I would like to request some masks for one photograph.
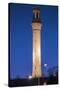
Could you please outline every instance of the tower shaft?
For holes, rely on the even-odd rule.
[[[37,10],[34,11],[35,15],[35,19],[34,17],[32,24],[33,38],[33,64],[32,73],[32,77],[41,77],[41,23],[39,21],[39,11]],[[35,13],[35,11],[36,11],[36,12]],[[36,15],[37,15],[37,16],[36,17]]]

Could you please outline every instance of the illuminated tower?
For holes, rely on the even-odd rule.
[[[37,77],[41,77],[42,74],[41,69],[41,26],[42,26],[40,18],[40,10],[36,8],[34,8],[33,11],[33,16],[32,25],[33,39],[33,60],[32,64],[33,62],[32,66],[33,64],[32,71],[32,76],[33,78]]]

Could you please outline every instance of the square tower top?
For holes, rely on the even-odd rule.
[[[36,23],[41,23],[40,14],[40,9],[38,8],[33,8],[33,18],[32,23],[36,22],[34,23],[38,22]]]

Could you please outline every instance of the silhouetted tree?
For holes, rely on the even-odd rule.
[[[53,67],[48,70],[48,75],[51,76],[57,76],[58,74],[58,67],[56,66]]]
[[[56,66],[53,67],[48,70],[48,73],[49,77],[48,82],[50,84],[57,84],[58,82],[58,67]]]

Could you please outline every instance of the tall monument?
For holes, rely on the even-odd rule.
[[[32,71],[32,76],[33,78],[37,77],[41,77],[42,74],[41,69],[41,26],[42,26],[40,18],[40,10],[38,8],[34,8],[33,11],[33,16],[32,25],[33,39],[33,59],[32,66],[33,64]]]

